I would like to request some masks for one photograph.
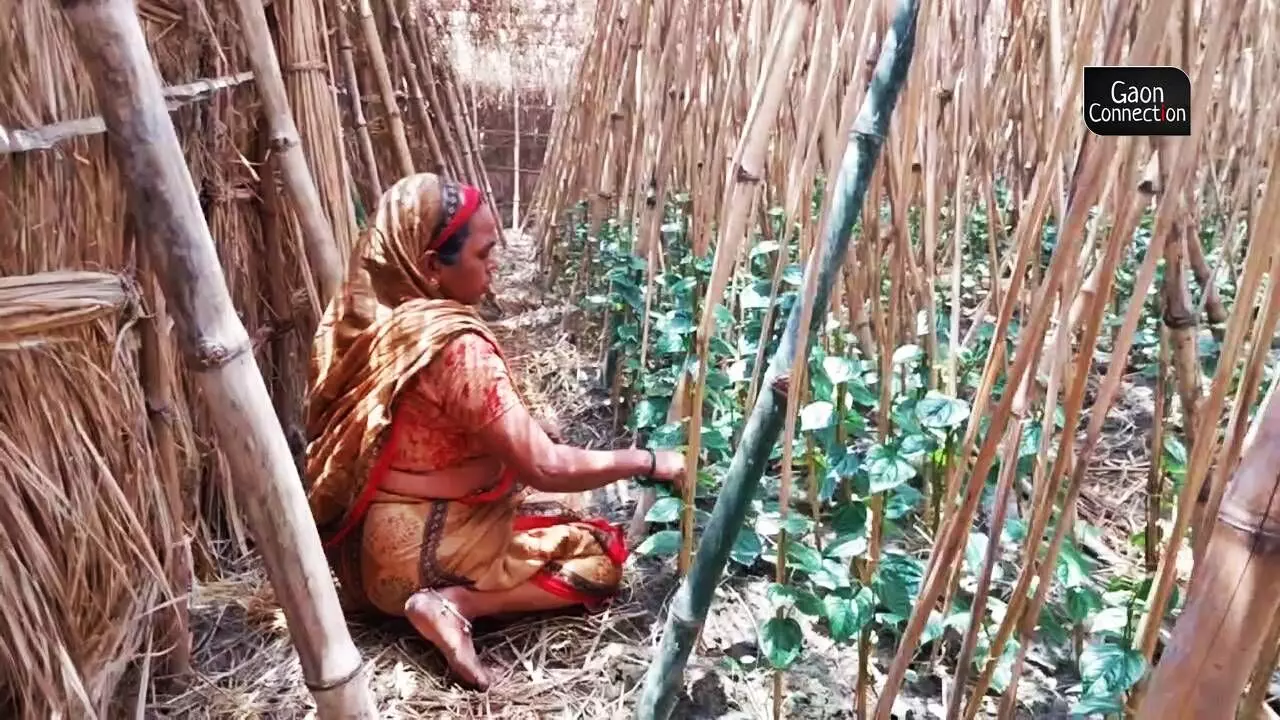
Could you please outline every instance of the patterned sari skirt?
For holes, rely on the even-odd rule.
[[[494,488],[457,500],[425,500],[378,490],[360,525],[330,552],[330,561],[338,577],[344,606],[351,610],[372,608],[392,616],[403,616],[405,602],[418,590],[462,586],[481,592],[506,591],[528,582],[566,600],[596,608],[617,593],[627,552],[623,531],[600,518],[586,518],[562,503],[520,486],[512,473],[506,472]]]

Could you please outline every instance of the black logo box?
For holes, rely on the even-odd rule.
[[[1169,66],[1085,66],[1084,71],[1083,110],[1086,127],[1095,134],[1102,136],[1189,136],[1191,132],[1191,84],[1188,75],[1180,68]]]

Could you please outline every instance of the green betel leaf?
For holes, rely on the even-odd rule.
[[[800,414],[801,424],[801,430],[808,432],[822,430],[831,426],[834,415],[834,404],[824,401],[818,401],[809,404],[802,409]]]
[[[869,481],[869,494],[874,495],[894,488],[907,482],[916,476],[917,472],[914,466],[898,453],[895,449],[882,445],[876,445],[868,453],[865,467]]]
[[[645,516],[645,521],[652,523],[667,523],[674,522],[680,517],[684,504],[683,499],[679,497],[665,497],[657,500]]]
[[[842,588],[823,597],[823,610],[832,639],[838,642],[845,642],[857,635],[872,617],[875,604],[875,598],[870,588],[863,587],[855,591],[851,588]]]
[[[837,385],[851,381],[855,376],[855,368],[853,362],[849,359],[844,357],[830,356],[823,359],[822,365],[824,370],[832,384]]]
[[[723,327],[730,328],[735,325],[736,320],[732,312],[723,305],[718,304],[713,308],[713,312],[717,327]],[[692,323],[690,329],[693,328]]]
[[[923,353],[922,349],[917,345],[909,344],[897,348],[893,354],[892,359],[892,364],[896,366],[904,363],[913,362],[919,358]]]
[[[753,528],[744,526],[740,531],[730,552],[730,558],[734,562],[747,567],[753,565],[760,556],[763,550],[762,543],[759,536]]]
[[[804,516],[797,513],[789,513],[786,519],[780,526],[786,530],[790,539],[795,540],[807,534],[813,529],[814,525],[812,520]]]
[[[1071,588],[1084,585],[1092,574],[1094,567],[1094,563],[1078,549],[1073,542],[1065,542],[1062,546],[1056,570],[1057,581],[1063,588]]]
[[[669,400],[662,398],[646,398],[637,403],[634,413],[636,427],[643,429],[657,427],[663,423],[669,407]]]
[[[851,583],[850,578],[850,564],[847,560],[831,559],[824,559],[822,569],[818,572],[810,575],[810,579],[814,586],[830,591],[849,587]]]
[[[656,449],[670,449],[678,447],[683,443],[683,428],[680,422],[664,424],[653,432],[650,439],[650,446]]]
[[[970,411],[968,404],[962,400],[945,395],[936,391],[930,390],[917,404],[915,410],[917,419],[925,427],[943,430],[948,430],[958,427],[968,419]]]
[[[779,244],[775,241],[761,241],[752,248],[749,256],[753,258],[760,255],[773,252],[779,249]]]
[[[866,535],[868,513],[866,505],[861,502],[854,501],[838,508],[832,517],[832,527],[837,535],[858,534]]]
[[[691,277],[682,278],[671,286],[671,290],[672,294],[678,295],[692,291],[695,287],[696,283],[696,278]]]
[[[1101,696],[1085,695],[1071,707],[1070,712],[1072,716],[1088,717],[1101,716],[1109,716],[1121,713],[1123,709],[1123,704],[1118,696]]]
[[[858,404],[866,408],[877,408],[879,401],[879,395],[867,383],[865,378],[860,378],[854,380],[849,383],[849,388],[850,398]]]
[[[655,344],[655,349],[662,354],[678,354],[686,351],[684,336],[671,332],[666,332],[659,335]]]
[[[1106,642],[1092,644],[1083,651],[1080,660],[1082,686],[1086,688],[1080,700],[1072,710],[1073,715],[1104,712],[1117,712],[1121,702],[1121,695],[1131,689],[1142,677],[1146,669],[1146,661],[1141,652],[1121,645]]]
[[[760,645],[770,665],[776,669],[785,669],[791,666],[799,657],[803,649],[803,632],[797,621],[788,617],[782,618],[774,617],[765,623],[760,632]]]
[[[910,616],[917,595],[923,582],[924,568],[920,561],[912,557],[887,551],[882,558],[873,581],[873,589],[876,595],[890,613],[904,617]]]
[[[810,575],[821,572],[823,568],[823,557],[817,550],[798,542],[788,542],[787,547],[787,560],[795,567]]]
[[[769,586],[766,595],[775,610],[782,608],[793,607],[803,614],[814,617],[819,617],[823,615],[823,604],[812,592],[804,589],[774,583]]]
[[[657,557],[673,557],[679,552],[682,540],[680,530],[663,530],[648,537],[636,548],[635,552],[641,555]]]
[[[864,554],[868,548],[868,540],[864,527],[863,531],[838,535],[834,541],[824,550],[824,554],[828,557],[847,560]]]
[[[748,286],[739,293],[739,301],[743,310],[756,310],[768,308],[770,303],[770,298],[768,294],[764,294],[759,291],[753,286]]]

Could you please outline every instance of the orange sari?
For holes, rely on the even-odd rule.
[[[478,591],[501,591],[530,582],[556,595],[594,607],[616,593],[627,552],[621,530],[600,519],[585,519],[565,506],[522,487],[513,471],[503,470],[485,490],[458,500],[423,500],[374,489],[359,531],[340,538],[339,573],[344,588],[360,587],[362,596],[348,598],[361,605],[365,599],[382,613],[402,614],[405,601],[419,589],[463,585]],[[410,380],[393,415],[389,440],[373,470],[372,487],[390,470],[419,474],[448,469],[485,456],[474,434],[521,402],[498,348],[480,334],[461,334],[445,345],[439,357]]]
[[[343,294],[331,302],[316,334],[308,401],[307,477],[311,482],[308,497],[346,607],[402,615],[406,600],[420,590],[462,585],[484,593],[506,590],[528,583],[570,600],[596,607],[616,592],[627,553],[622,530],[600,519],[588,519],[525,488],[512,470],[503,467],[484,490],[457,500],[422,499],[388,492],[379,486],[391,470],[422,474],[456,468],[487,456],[477,434],[522,402],[495,338],[471,308],[433,296],[415,264],[434,228],[458,223],[458,188],[430,174],[406,177],[387,191],[380,202],[373,229],[358,246]]]

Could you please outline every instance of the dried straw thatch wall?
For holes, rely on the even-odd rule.
[[[140,350],[154,319],[165,321],[151,278],[140,272],[121,179],[107,150],[93,93],[62,15],[53,3],[0,0],[0,261],[0,579],[0,717],[101,716],[126,712],[147,694],[181,625],[188,539],[197,577],[208,578],[245,556],[252,547],[236,506],[225,458],[212,439],[211,422],[176,353],[167,375],[176,397],[148,396]],[[138,12],[171,101],[172,115],[238,311],[251,335],[286,433],[297,447],[308,341],[319,310],[295,219],[280,191],[234,3],[140,0]],[[432,144],[456,144],[445,171],[475,182],[485,180],[482,162],[511,167],[511,143],[483,144],[469,124],[479,115],[501,130],[512,127],[512,108],[494,103],[488,86],[459,78],[452,67],[448,24],[440,22],[428,2],[368,3],[322,0],[277,0],[267,6],[289,97],[318,190],[344,257],[354,238],[360,207],[376,199],[353,110],[361,107],[371,134],[370,146],[383,187],[403,173],[363,20],[374,20],[416,170],[439,168]],[[544,89],[524,87],[522,165],[530,170],[521,193],[530,198],[551,116]],[[156,427],[172,429],[176,462],[169,467],[157,451]],[[510,169],[499,173],[499,189],[511,183]],[[351,68],[359,91],[348,92]]]
[[[167,579],[182,541],[179,511],[165,501],[174,483],[185,489],[189,528],[196,536],[196,570],[209,573],[214,557],[240,554],[249,546],[231,495],[223,457],[207,439],[207,422],[180,366],[173,369],[177,396],[165,411],[175,426],[181,477],[161,477],[154,462],[137,354],[139,321],[154,309],[137,278],[134,247],[122,185],[101,133],[65,139],[46,149],[17,152],[60,122],[63,130],[95,126],[95,100],[62,15],[53,3],[0,0],[0,305],[0,579],[0,717],[91,717],[128,706],[128,696],[142,692],[164,648],[173,603]],[[168,86],[231,76],[225,87],[172,112],[241,319],[260,342],[258,359],[265,372],[277,367],[274,358],[305,354],[305,333],[288,332],[294,322],[306,331],[311,323],[293,241],[273,230],[292,221],[271,216],[259,193],[262,150],[257,94],[251,82],[232,3],[141,0],[139,10],[158,69]],[[301,379],[294,372],[282,394],[297,396]],[[309,154],[318,143],[306,137]]]

